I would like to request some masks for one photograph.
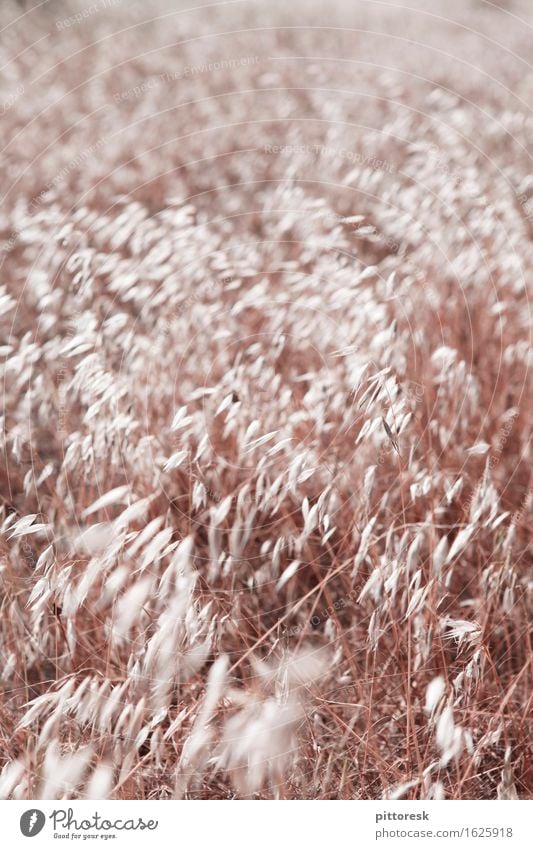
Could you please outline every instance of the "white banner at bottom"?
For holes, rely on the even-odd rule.
[[[347,849],[407,847],[411,849],[436,849],[440,847],[499,847],[505,849],[530,849],[533,845],[533,801],[447,801],[437,802],[323,801],[72,801],[29,802],[11,801],[0,802],[3,846],[39,849],[72,845],[125,847],[188,847],[192,845],[216,849],[312,849],[332,846]]]

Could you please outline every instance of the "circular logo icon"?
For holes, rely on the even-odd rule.
[[[20,821],[20,829],[23,835],[27,837],[33,837],[40,833],[45,824],[46,818],[44,813],[37,809],[30,809],[22,814]]]

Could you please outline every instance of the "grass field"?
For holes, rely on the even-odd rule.
[[[95,0],[91,3],[1,4],[0,364],[3,385],[0,480],[0,651],[0,798],[507,799],[533,796],[532,699],[531,277],[533,266],[531,6],[516,2],[314,3],[237,2],[200,9]]]

